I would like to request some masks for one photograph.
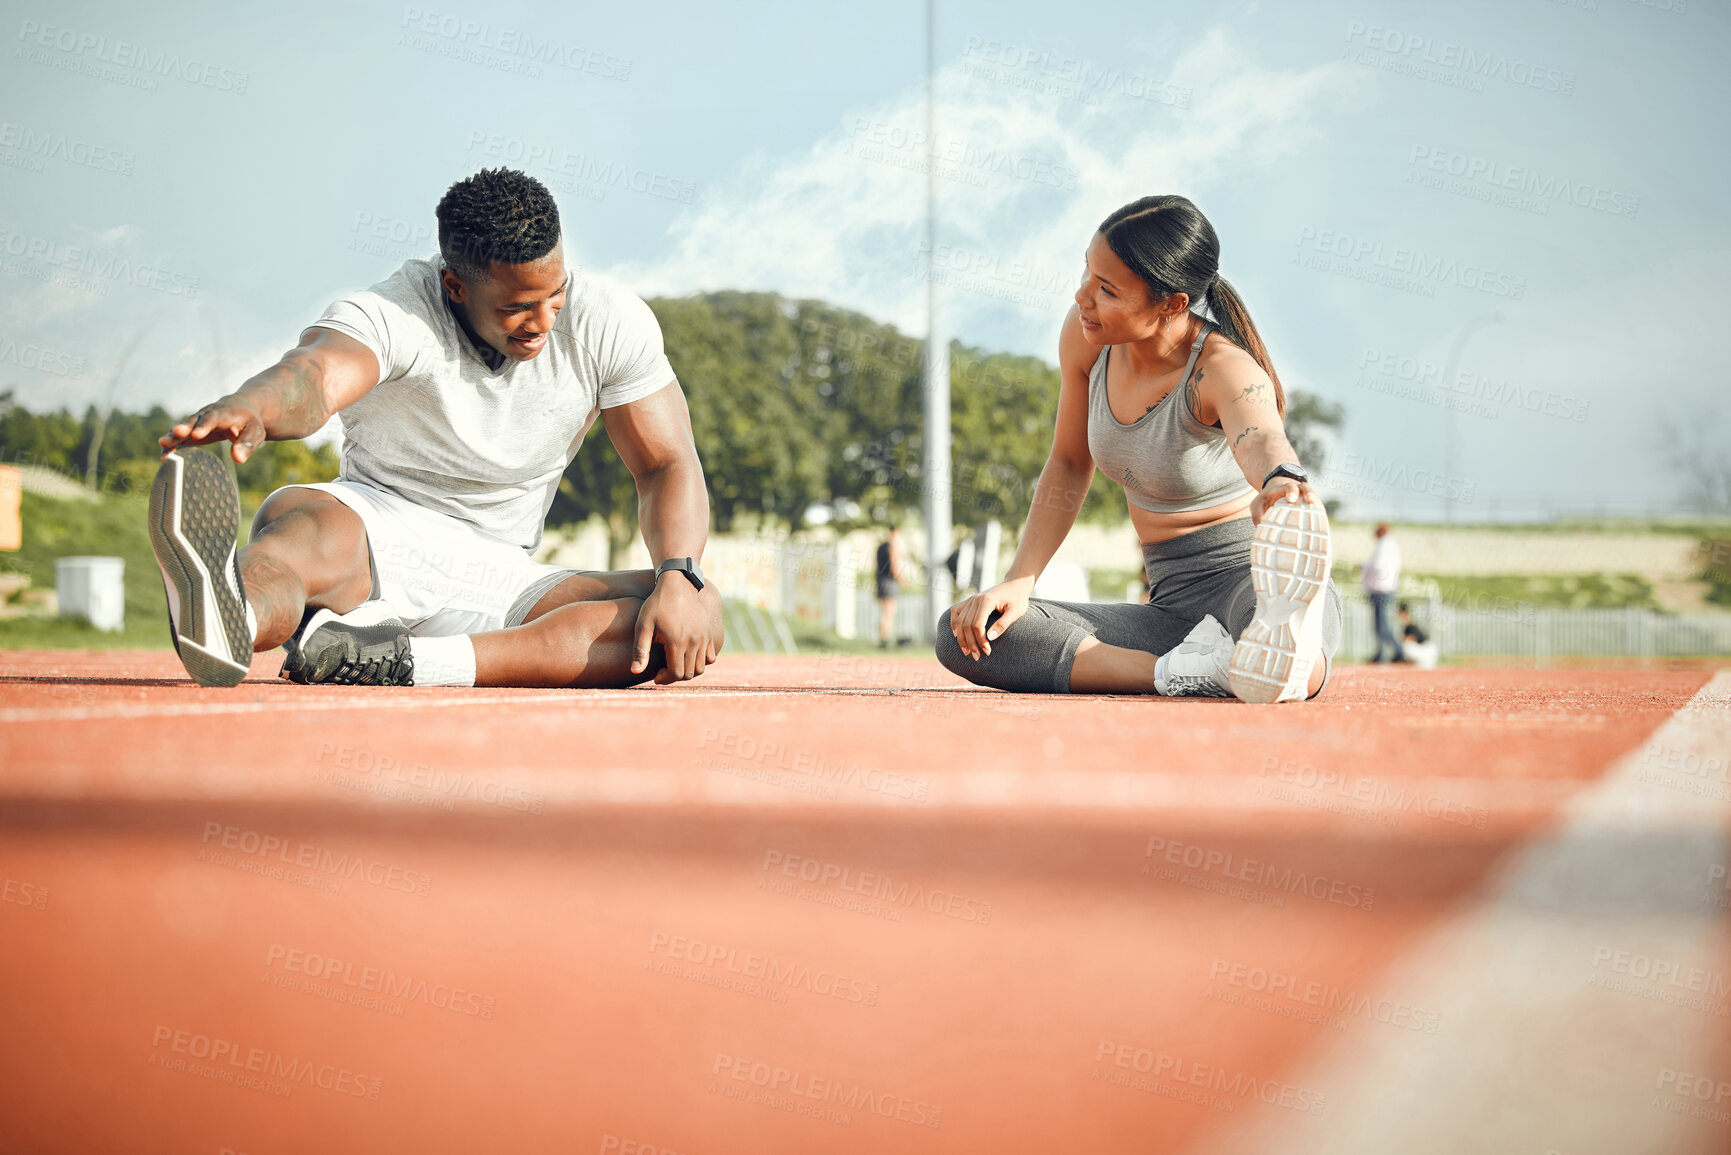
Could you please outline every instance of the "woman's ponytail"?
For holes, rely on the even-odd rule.
[[[1152,298],[1158,299],[1182,291],[1194,302],[1201,300],[1225,337],[1248,352],[1272,381],[1278,410],[1284,418],[1285,402],[1282,386],[1260,337],[1239,296],[1219,274],[1219,240],[1211,224],[1189,199],[1170,194],[1140,198],[1109,215],[1098,230],[1114,253],[1143,280]]]
[[[1283,388],[1257,330],[1237,293],[1223,277],[1216,276],[1207,289],[1204,298],[1209,312],[1227,338],[1248,352],[1269,377],[1273,385],[1277,410],[1284,419],[1285,401]]]

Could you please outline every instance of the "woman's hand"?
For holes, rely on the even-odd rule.
[[[990,644],[1026,612],[1035,581],[1032,577],[1006,581],[970,597],[951,608],[949,619],[951,629],[962,651],[975,660],[991,652]],[[1000,615],[994,622],[990,620],[995,612]]]
[[[1298,502],[1319,503],[1310,484],[1299,482],[1291,478],[1282,476],[1270,479],[1259,495],[1252,503],[1251,510],[1253,525],[1258,525],[1268,510],[1276,503],[1283,500]]]

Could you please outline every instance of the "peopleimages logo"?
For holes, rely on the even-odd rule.
[[[824,1076],[718,1052],[711,1070],[711,1093],[742,1088],[727,1088],[724,1079],[746,1084],[762,1092],[754,1101],[800,1114],[813,1113],[806,1099],[833,1110],[861,1113],[934,1129],[939,1128],[944,1108],[914,1097],[881,1091],[847,1079]],[[825,1120],[846,1124],[852,1121],[850,1116]],[[730,1097],[746,1098],[742,1093]]]
[[[653,955],[664,952],[668,958],[691,963],[699,967],[720,969],[743,980],[758,980],[780,990],[801,989],[818,995],[867,1006],[876,1006],[880,988],[878,983],[794,961],[782,960],[729,945],[694,937],[688,938],[657,930],[652,935],[649,953]]]
[[[136,261],[129,257],[77,245],[72,245],[21,231],[0,221],[0,256],[26,258],[43,267],[60,271],[83,280],[78,283],[104,291],[106,282],[123,282],[189,299],[197,298],[199,279],[172,269],[160,262]]]
[[[850,151],[872,160],[899,153],[924,157],[961,171],[989,173],[1066,190],[1076,189],[1079,169],[1050,160],[996,147],[985,147],[961,138],[940,135],[930,139],[923,130],[856,115],[852,124]],[[859,151],[873,148],[888,151],[877,153]],[[939,175],[951,175],[940,170]]]
[[[1410,383],[1421,396],[1429,396],[1429,390],[1465,401],[1480,401],[1571,421],[1584,422],[1590,413],[1590,402],[1552,390],[1545,390],[1462,368],[1450,380],[1444,377],[1443,366],[1432,360],[1366,345],[1361,352],[1359,368],[1381,378]],[[1376,391],[1393,392],[1387,388]]]
[[[380,1099],[382,1080],[330,1064],[319,1065],[261,1047],[244,1047],[240,1043],[158,1024],[154,1031],[149,1064],[234,1084],[250,1085],[265,1081],[274,1081],[268,1089],[287,1097],[293,1083],[302,1083],[339,1094],[372,1100]],[[206,1061],[202,1065],[186,1059]]]
[[[930,888],[903,880],[898,883],[885,875],[771,849],[766,851],[761,867],[766,873],[775,870],[787,878],[864,896],[868,899],[888,904],[897,921],[901,914],[895,907],[917,907],[963,921],[984,924],[991,922],[993,904],[938,888]]]
[[[1385,245],[1381,240],[1303,225],[1298,236],[1294,263],[1403,288],[1415,287],[1425,295],[1433,295],[1435,283],[1450,284],[1495,296],[1518,300],[1524,298],[1527,280],[1486,266],[1401,245]]]
[[[1153,863],[1158,861],[1223,879],[1246,883],[1290,894],[1302,894],[1316,900],[1368,911],[1374,904],[1376,890],[1340,880],[1255,859],[1244,858],[1229,852],[1185,843],[1155,835],[1148,838],[1144,855],[1151,861],[1143,867],[1143,874],[1154,874]]]
[[[477,50],[495,53],[513,63],[548,64],[610,80],[629,81],[632,65],[631,60],[549,37],[540,37],[530,31],[406,5],[400,24],[406,35],[418,38],[409,42],[410,47],[426,50],[441,42],[460,59]]]
[[[1346,38],[1349,47],[1358,46],[1381,53],[1410,66],[1426,66],[1448,70],[1475,81],[1496,80],[1560,95],[1573,95],[1576,80],[1575,73],[1542,65],[1494,51],[1467,47],[1457,43],[1352,20],[1348,26]]]
[[[13,364],[53,375],[67,377],[81,377],[86,363],[83,358],[32,344],[22,344],[10,339],[0,339],[0,365]]]
[[[274,943],[267,948],[265,966],[329,984],[340,984],[352,993],[365,993],[403,1002],[416,1002],[455,1014],[490,1020],[494,1017],[496,999],[452,984],[433,982],[411,975],[398,975],[390,969],[374,966],[357,966],[354,962],[318,952]]]
[[[23,45],[18,51],[19,57],[56,67],[64,67],[64,63],[85,64],[86,68],[74,67],[65,70],[83,72],[92,66],[104,64],[137,71],[151,77],[178,79],[193,85],[241,95],[245,95],[250,78],[249,72],[222,67],[166,50],[156,50],[124,40],[116,40],[71,28],[22,19],[16,39]],[[63,60],[56,60],[46,54],[48,50],[62,54]]]
[[[358,879],[381,888],[425,897],[430,893],[431,875],[356,853],[338,853],[326,847],[299,841],[292,845],[281,837],[209,821],[205,822],[199,860],[291,881],[303,879],[329,890],[339,890],[341,881]],[[285,870],[285,866],[309,873],[299,875]]]
[[[133,174],[136,161],[134,154],[65,134],[4,121],[0,123],[0,149],[11,150],[30,163],[28,167],[35,171],[42,171],[41,161],[51,160],[125,176]]]
[[[1487,201],[1506,193],[1511,195],[1505,200],[1495,201],[1511,207],[1536,210],[1538,215],[1547,215],[1551,203],[1563,203],[1615,216],[1634,218],[1639,210],[1639,197],[1598,185],[1459,151],[1419,144],[1414,145],[1409,156],[1409,181]],[[1442,176],[1456,178],[1462,188],[1441,180]]]
[[[1097,1044],[1094,1079],[1101,1079],[1101,1069],[1114,1066],[1222,1094],[1228,1111],[1234,1109],[1237,1101],[1250,1100],[1300,1113],[1322,1115],[1326,1106],[1326,1096],[1323,1092],[1231,1070],[1217,1064],[1204,1063],[1113,1040],[1103,1039]]]

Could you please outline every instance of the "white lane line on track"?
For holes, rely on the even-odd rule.
[[[354,699],[327,697],[298,700],[290,696],[265,700],[155,704],[147,703],[110,703],[87,707],[13,707],[0,709],[0,722],[76,721],[115,718],[141,718],[313,711],[446,709],[451,707],[512,706],[540,708],[591,707],[657,708],[672,705],[689,705],[707,700],[786,695],[787,690],[714,690],[676,692],[662,697],[657,691],[551,691],[531,697],[518,690],[509,695],[433,695],[412,692],[392,696],[368,694]],[[831,694],[861,694],[869,691],[837,690]]]
[[[1425,936],[1384,974],[1383,993],[1441,1012],[1438,1033],[1324,1038],[1299,1070],[1281,1074],[1281,1080],[1327,1093],[1326,1114],[1316,1119],[1251,1118],[1203,1148],[1211,1155],[1280,1152],[1284,1155],[1452,1155],[1459,1152],[1565,1152],[1569,1155],[1683,1155],[1731,1150],[1731,1056],[1724,1050],[1731,999],[1731,962],[1725,913],[1716,903],[1731,868],[1731,810],[1726,787],[1731,754],[1731,671],[1718,673],[1691,701],[1597,783],[1568,802],[1558,823],[1517,851],[1465,910]],[[1717,778],[1716,790],[1698,789],[1707,778]]]

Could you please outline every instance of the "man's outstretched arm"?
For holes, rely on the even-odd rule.
[[[379,361],[365,344],[332,329],[315,326],[304,331],[300,343],[284,354],[276,364],[252,377],[234,392],[206,406],[158,439],[165,453],[181,446],[233,441],[233,460],[243,463],[263,441],[301,439],[319,430],[333,414],[358,400],[378,384]]]
[[[639,520],[642,534],[655,566],[672,557],[701,558],[707,539],[709,507],[702,468],[695,448],[686,401],[677,381],[635,402],[602,411],[602,418],[612,443],[634,478],[639,497]],[[715,659],[723,643],[720,597],[712,583],[699,592],[683,573],[672,571],[662,575],[639,613],[631,671],[640,674],[648,663],[650,646],[658,641],[663,647],[666,665],[656,680],[663,683],[696,677]]]

